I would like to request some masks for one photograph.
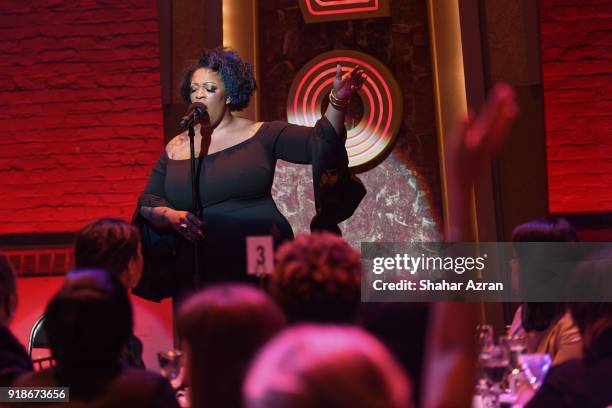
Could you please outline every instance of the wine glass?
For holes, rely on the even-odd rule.
[[[527,338],[523,335],[516,335],[512,336],[501,336],[499,339],[499,345],[506,348],[510,356],[511,364],[512,368],[520,368],[519,358],[525,350],[527,346]]]
[[[166,352],[159,352],[157,356],[159,361],[160,371],[163,377],[167,378],[174,389],[178,389],[181,385],[183,381],[183,355],[181,351],[176,349],[173,349]]]
[[[507,394],[505,396],[512,399],[516,399],[523,383],[528,382],[529,375],[525,372],[519,358],[527,347],[527,340],[525,336],[520,334],[512,336],[503,336],[499,338],[499,344],[505,348],[509,354],[510,358],[510,369],[507,375],[507,384],[508,386],[506,390]]]
[[[490,325],[485,323],[477,325],[476,330],[476,337],[478,342],[479,348],[479,356],[489,348],[493,345],[493,327]],[[489,386],[488,388],[487,380],[482,366],[481,364],[479,372],[479,379],[476,388],[476,393],[484,399],[487,399]]]
[[[479,324],[476,329],[477,331],[477,335],[480,351],[493,345],[493,327],[488,324]]]
[[[486,377],[494,398],[493,404],[495,407],[499,406],[499,396],[501,393],[501,385],[510,364],[510,356],[507,348],[499,345],[489,347],[481,352],[479,356],[479,361]]]

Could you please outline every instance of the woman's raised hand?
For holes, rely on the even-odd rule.
[[[512,87],[504,83],[498,83],[492,88],[482,109],[477,115],[472,111],[463,119],[457,125],[447,142],[447,155],[449,174],[464,184],[473,183],[488,162],[492,160],[503,144],[510,132],[510,128],[518,113],[518,106],[516,100],[516,95]]]
[[[347,100],[357,92],[365,82],[367,80],[367,76],[365,75],[364,70],[357,66],[349,73],[342,76],[342,69],[340,64],[337,64],[336,69],[336,76],[333,85],[333,92],[335,97],[341,100]]]

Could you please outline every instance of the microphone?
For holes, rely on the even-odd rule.
[[[189,107],[186,115],[180,120],[179,127],[182,129],[195,125],[200,119],[203,115],[207,113],[206,107],[203,103],[199,102],[193,102]]]

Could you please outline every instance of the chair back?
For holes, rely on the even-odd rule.
[[[31,359],[32,358],[34,349],[50,349],[50,345],[44,325],[45,319],[44,313],[34,324],[31,331],[28,346],[28,353]],[[48,356],[39,357],[32,360],[35,368],[37,371],[56,364],[49,350]]]
[[[51,348],[48,340],[46,331],[44,327],[45,315],[43,314],[37,320],[34,324],[31,330],[28,347],[28,352],[31,357],[32,355],[32,348]]]

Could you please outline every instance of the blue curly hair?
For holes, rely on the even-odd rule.
[[[190,95],[191,93],[191,80],[194,72],[200,68],[208,68],[219,73],[223,81],[226,93],[230,99],[229,107],[230,111],[239,111],[247,107],[251,96],[256,88],[256,82],[251,64],[243,60],[233,49],[219,47],[212,49],[207,49],[196,63],[188,67],[183,76],[181,83],[180,90],[181,96],[186,103],[191,103]]]

